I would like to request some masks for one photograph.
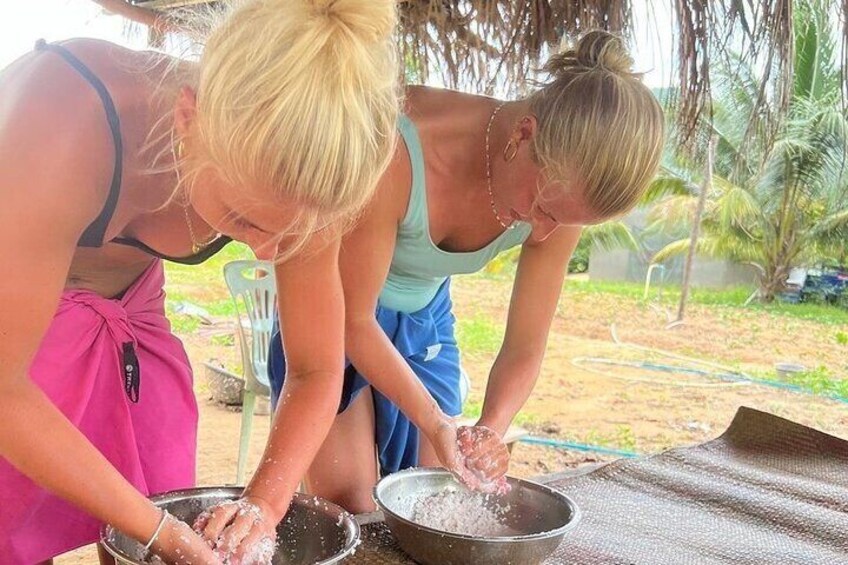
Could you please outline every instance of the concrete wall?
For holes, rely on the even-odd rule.
[[[624,250],[605,251],[601,250],[593,250],[590,255],[588,275],[593,280],[644,282],[649,264],[636,253]],[[722,288],[755,285],[755,270],[749,266],[697,256],[692,271],[692,286],[711,288]],[[680,257],[663,263],[666,270],[663,274],[665,282],[679,284],[682,280],[684,259]],[[659,281],[660,273],[654,273],[654,280]]]
[[[590,278],[596,280],[644,282],[649,264],[647,259],[673,239],[653,237],[643,242],[646,248],[645,257],[638,253],[625,250],[606,251],[594,248],[590,254],[588,273]],[[756,273],[753,267],[726,261],[721,261],[701,256],[696,256],[692,274],[692,286],[711,288],[723,288],[735,286],[747,286],[754,285],[756,281]],[[682,275],[685,258],[681,256],[664,262],[665,271],[663,274],[665,282],[678,284],[682,282]],[[636,210],[624,220],[637,233],[644,227],[646,214],[644,210]],[[659,282],[659,273],[654,273],[654,281]]]

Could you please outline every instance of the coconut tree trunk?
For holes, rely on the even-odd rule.
[[[676,323],[683,322],[691,284],[691,273],[695,258],[700,231],[700,226],[706,202],[706,197],[712,186],[712,180],[714,157],[716,145],[716,137],[711,135],[708,148],[703,181],[692,223],[690,238],[690,245],[684,266],[681,296]]]
[[[778,293],[784,289],[786,279],[788,275],[788,269],[784,267],[776,266],[768,270],[761,283],[760,297],[762,302],[767,303],[773,302]]]
[[[786,285],[792,265],[796,264],[794,257],[781,256],[772,264],[766,265],[760,284],[760,297],[762,302],[769,303],[773,302],[778,294],[786,290]]]

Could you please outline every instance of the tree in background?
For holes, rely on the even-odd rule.
[[[721,65],[712,92],[712,120],[708,127],[718,140],[712,193],[708,194],[697,251],[704,255],[751,264],[758,269],[760,299],[770,302],[784,287],[790,268],[828,261],[845,261],[848,230],[848,121],[842,109],[841,84],[832,20],[821,1],[795,2],[794,48],[794,74],[788,110],[781,121],[772,118],[780,113],[779,96],[763,90],[760,77],[768,66],[740,56]],[[690,221],[697,197],[690,187],[700,184],[701,165],[688,158],[669,154],[653,191],[670,194],[652,208],[649,229],[679,234]],[[684,236],[662,248],[653,258],[657,263],[688,250],[691,240]]]

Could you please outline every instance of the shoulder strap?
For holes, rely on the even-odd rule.
[[[140,250],[147,254],[169,262],[186,265],[197,265],[203,263],[221,250],[229,243],[234,240],[227,236],[220,236],[197,253],[186,257],[175,257],[162,254],[140,241],[132,238],[117,237],[110,241],[112,243],[132,247]]]
[[[59,55],[85,79],[95,90],[100,98],[104,108],[112,136],[115,150],[114,168],[108,195],[101,212],[82,234],[78,242],[80,247],[99,247],[103,245],[104,236],[116,208],[121,186],[123,148],[119,117],[113,101],[107,89],[103,83],[87,66],[68,50],[60,45],[47,43],[43,39],[36,42],[36,49],[50,51]]]

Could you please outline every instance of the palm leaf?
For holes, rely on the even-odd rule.
[[[848,232],[848,203],[845,203],[845,207],[841,210],[831,214],[817,223],[814,228],[813,233],[817,236],[825,237],[829,234],[843,236]]]
[[[647,190],[640,200],[640,205],[648,205],[656,203],[670,196],[687,196],[692,194],[694,187],[690,182],[683,178],[669,174],[664,171],[649,185]]]
[[[676,234],[683,230],[688,230],[697,202],[697,198],[690,195],[679,195],[666,198],[652,207],[648,212],[646,232],[652,234]]]
[[[728,226],[745,222],[759,215],[760,209],[760,204],[753,193],[741,186],[735,184],[720,175],[714,175],[712,181],[716,204],[715,208],[718,213],[735,220],[723,223]]]
[[[629,226],[620,220],[612,220],[603,223],[585,227],[583,231],[582,238],[589,241],[591,245],[605,250],[620,249],[622,248],[637,251],[642,247]]]
[[[690,238],[686,238],[670,242],[654,254],[651,259],[651,263],[661,263],[678,256],[688,253],[691,242]]]
[[[729,254],[742,260],[748,260],[756,255],[751,253],[750,247],[740,242],[726,241],[707,235],[702,235],[698,238],[697,249],[698,255],[713,258],[727,258]],[[691,239],[687,237],[669,243],[654,254],[651,259],[651,263],[661,263],[671,259],[688,253],[691,243]]]

